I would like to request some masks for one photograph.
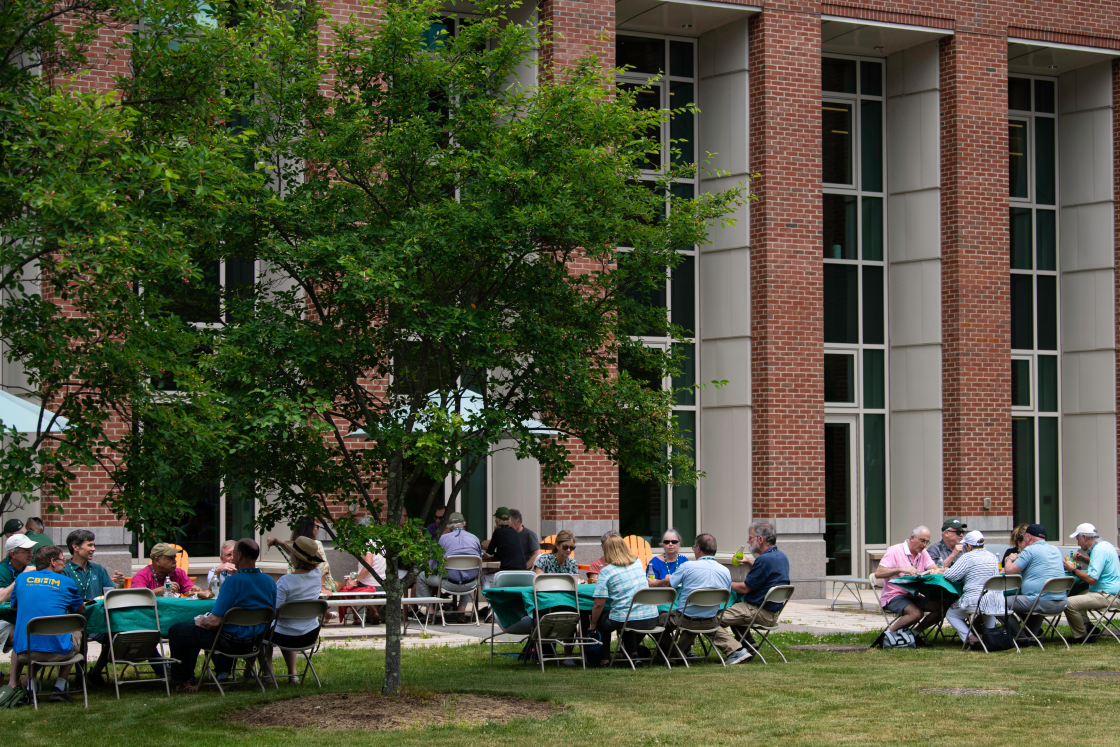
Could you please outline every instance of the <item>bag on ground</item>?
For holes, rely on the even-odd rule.
[[[916,636],[912,630],[908,629],[902,629],[897,631],[884,630],[873,643],[871,647],[880,647],[884,649],[901,648],[917,648]]]

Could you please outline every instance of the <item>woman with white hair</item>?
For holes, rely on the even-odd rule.
[[[947,613],[947,618],[963,641],[972,646],[980,646],[980,641],[976,635],[970,635],[967,614],[977,613],[981,626],[987,629],[995,627],[995,615],[1005,614],[1004,594],[989,593],[981,598],[985,581],[999,574],[999,560],[994,554],[984,548],[985,538],[980,531],[971,531],[963,538],[964,551],[950,568],[945,570],[944,577],[948,580],[956,582],[963,581],[964,589],[962,596]]]

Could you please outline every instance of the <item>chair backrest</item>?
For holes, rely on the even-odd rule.
[[[482,565],[482,557],[473,555],[451,555],[444,558],[445,565],[445,569],[450,570],[474,570],[481,569]]]
[[[1076,578],[1069,576],[1062,576],[1049,579],[1042,586],[1040,593],[1068,593],[1076,581]]]
[[[766,594],[763,601],[763,605],[770,603],[780,604],[783,608],[792,597],[795,590],[794,585],[779,585],[771,588]]]
[[[542,546],[541,549],[542,554],[550,554],[554,552],[554,550],[556,539],[556,534],[550,535],[541,539],[540,542]],[[544,545],[550,545],[547,549]]]
[[[179,545],[172,544],[171,546],[177,549],[176,561],[176,567],[185,573],[189,572],[189,554]]]
[[[983,588],[983,593],[990,592],[1002,594],[1011,591],[1017,592],[1021,589],[1022,579],[1022,575],[995,575],[985,581]]]
[[[881,607],[881,592],[878,590],[881,588],[879,584],[880,580],[876,578],[875,574],[871,573],[868,578],[870,587],[875,597],[877,604]]]
[[[302,620],[321,618],[328,613],[329,606],[327,600],[307,600],[287,602],[276,611],[276,618]]]
[[[633,555],[637,556],[641,562],[643,568],[646,568],[653,556],[652,548],[649,542],[642,537],[637,535],[630,535],[623,538],[626,545]]]
[[[706,607],[713,606],[721,606],[725,604],[729,601],[731,592],[727,589],[722,589],[711,588],[707,589],[698,589],[691,591],[685,601],[685,607],[692,606]]]
[[[660,588],[647,588],[638,590],[634,595],[632,601],[632,605],[649,605],[653,606],[668,605],[672,605],[676,598],[677,593],[676,589],[662,587]]]
[[[228,625],[250,627],[269,623],[273,618],[274,611],[268,608],[256,609],[248,609],[240,607],[235,607],[228,610],[224,616],[223,621],[223,625]]]
[[[150,589],[138,587],[134,589],[115,589],[106,593],[104,599],[104,607],[106,611],[145,607],[156,608],[157,604],[154,592]]]
[[[28,621],[26,628],[26,634],[29,638],[36,635],[45,636],[67,635],[76,632],[84,632],[86,625],[86,620],[84,616],[79,614],[67,614],[64,615],[37,617]]]
[[[500,571],[495,574],[494,581],[494,587],[531,587],[537,575],[532,571]]]
[[[535,593],[560,592],[569,592],[573,594],[578,594],[576,577],[568,574],[535,574],[532,584]]]

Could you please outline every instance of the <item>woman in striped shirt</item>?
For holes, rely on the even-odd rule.
[[[985,582],[999,573],[999,562],[996,556],[984,548],[985,538],[980,531],[971,531],[962,539],[965,551],[943,575],[949,581],[964,581],[964,593],[947,613],[948,619],[962,640],[972,646],[980,643],[976,635],[969,635],[967,618],[968,614],[977,614],[984,628],[994,628],[996,615],[1005,614],[1004,595],[991,593],[981,596]]]

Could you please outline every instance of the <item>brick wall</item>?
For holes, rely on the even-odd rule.
[[[551,42],[542,48],[540,56],[540,70],[542,75],[548,75],[551,69],[568,67],[588,51],[596,53],[608,65],[614,66],[615,6],[614,0],[541,0],[538,9],[538,17],[541,23],[549,23],[541,31],[542,39]]]

